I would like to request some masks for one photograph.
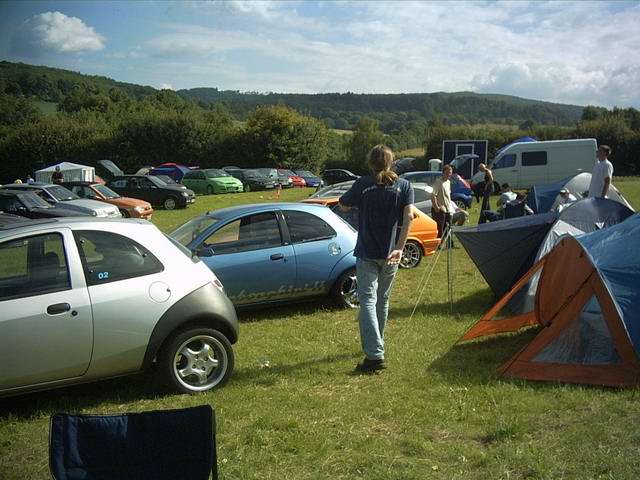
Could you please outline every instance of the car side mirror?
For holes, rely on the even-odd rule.
[[[194,250],[193,249],[193,254],[200,257],[209,257],[213,256],[215,252],[214,252],[213,248],[209,247],[201,247]]]

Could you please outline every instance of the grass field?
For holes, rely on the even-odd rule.
[[[494,301],[486,284],[461,247],[453,250],[454,302],[451,311],[447,298],[445,257],[425,259],[417,269],[399,272],[393,295],[386,339],[389,369],[373,376],[353,375],[352,370],[361,357],[355,311],[336,310],[321,302],[240,312],[241,334],[236,349],[236,370],[228,385],[218,391],[192,396],[171,394],[159,389],[150,373],[0,401],[0,479],[47,479],[48,418],[53,412],[111,413],[183,407],[206,403],[216,407],[220,478],[225,479],[539,479],[637,479],[640,475],[640,408],[636,391],[497,379],[494,371],[534,337],[533,331],[457,346],[457,339]],[[246,194],[199,197],[196,204],[182,211],[156,213],[153,222],[166,232],[198,213],[238,202],[273,201],[271,193],[254,192]],[[640,206],[640,179],[615,182],[634,206]],[[310,194],[310,190],[283,190],[282,200],[298,200]],[[479,213],[475,203],[470,217],[476,222]],[[432,277],[425,277],[436,262]]]

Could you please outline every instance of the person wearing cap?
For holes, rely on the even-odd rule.
[[[52,175],[52,183],[60,185],[64,182],[64,175],[60,168],[60,166],[56,166],[54,171]]]
[[[559,192],[559,196],[557,202],[557,206],[555,207],[555,211],[560,212],[570,204],[576,201],[577,199],[568,189],[562,188]]]

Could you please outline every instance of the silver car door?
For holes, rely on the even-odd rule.
[[[87,289],[82,274],[79,257],[70,231],[65,228],[46,233],[9,239],[0,243],[0,390],[8,389],[82,376],[87,371],[91,358],[93,335],[92,312]]]

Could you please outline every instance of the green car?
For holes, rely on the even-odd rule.
[[[194,170],[186,173],[182,178],[181,183],[188,188],[198,193],[214,194],[224,193],[243,192],[243,185],[241,181],[230,175],[223,170],[219,169],[204,169],[202,170]]]

